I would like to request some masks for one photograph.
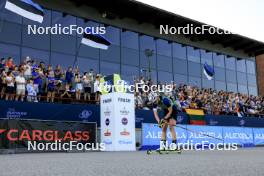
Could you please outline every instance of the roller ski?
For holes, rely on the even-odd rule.
[[[147,153],[148,155],[155,154],[181,154],[182,152],[182,150],[180,149],[167,149],[165,150],[159,149],[155,150],[148,150]]]
[[[172,153],[177,154],[181,154],[182,150],[176,145],[176,141],[173,141],[174,145],[175,146],[170,146],[169,148],[166,141],[161,141],[160,148],[159,148],[156,150],[148,150],[147,153],[148,155],[153,154],[174,154]]]

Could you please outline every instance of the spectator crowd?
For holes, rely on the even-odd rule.
[[[241,117],[243,116],[247,116],[264,117],[264,97],[249,95],[238,93],[222,91],[217,91],[210,88],[199,88],[196,86],[190,86],[183,84],[178,85],[171,81],[172,91],[166,92],[165,93],[166,96],[171,98],[177,106],[178,110],[184,112],[186,108],[197,109],[203,109],[206,114],[221,115],[233,115]],[[151,109],[153,103],[156,101],[157,93],[151,92],[145,93],[144,91],[135,93],[135,100],[137,108],[146,109]],[[142,77],[138,79],[137,78],[136,82],[150,86],[153,84],[151,80],[147,80]],[[159,85],[168,85],[165,83],[156,83]]]
[[[100,78],[103,76],[91,69],[86,72],[81,73],[78,67],[74,68],[70,66],[65,71],[60,65],[56,65],[56,68],[50,65],[46,66],[44,62],[39,62],[39,63],[27,56],[20,65],[16,65],[12,57],[7,58],[2,58],[0,64],[0,99],[10,100],[34,102],[44,101],[49,102],[76,103],[99,103],[100,97]],[[179,111],[183,111],[187,108],[202,109],[208,114],[221,115],[254,116],[258,117],[264,115],[264,97],[249,95],[238,93],[219,91],[181,84],[177,84],[173,82],[169,83],[162,83],[158,82],[157,85],[166,85],[170,84],[172,87],[172,91],[165,92],[166,96],[170,97],[176,104]],[[151,109],[158,95],[156,92],[151,91],[147,92],[143,91],[137,91],[135,94],[135,107],[141,109]],[[155,84],[151,80],[147,80],[143,76],[134,80],[134,84],[140,83],[142,85],[146,85],[150,86]]]

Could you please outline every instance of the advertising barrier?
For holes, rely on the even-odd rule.
[[[86,147],[94,147],[96,143],[96,123],[71,122],[61,121],[48,121],[26,120],[12,120],[2,119],[0,122],[0,149],[23,149],[30,150],[28,149],[39,151],[64,151],[67,147],[70,151],[70,142],[73,145],[77,145],[82,146],[78,144],[80,143],[83,147],[85,144],[90,145]]]
[[[160,144],[161,134],[161,130],[158,126],[157,124],[145,123],[143,123],[142,126],[142,146],[157,146]],[[178,142],[183,143],[187,142],[188,138],[186,131],[186,130],[179,127],[175,127],[176,131],[177,138]],[[171,136],[169,130],[167,132],[167,137],[168,141],[171,141]],[[178,125],[184,127],[186,126],[184,125]]]
[[[124,93],[119,93],[111,93],[103,95],[101,97],[101,142],[105,144],[105,151],[136,151],[135,120],[134,96],[135,95]]]
[[[256,128],[234,127],[207,126],[185,125],[177,125],[176,130],[177,139],[177,143],[182,143],[195,144],[199,143],[200,145],[203,141],[204,144],[237,144],[241,146],[245,146],[264,145],[264,128]],[[157,149],[160,144],[161,134],[161,130],[157,124],[143,123],[142,126],[142,143],[143,149],[156,147]],[[169,130],[167,132],[167,139],[170,144],[171,138]]]
[[[39,103],[24,102],[4,101],[0,101],[0,118],[17,119],[25,119],[44,120],[67,121],[74,121],[91,122],[95,122],[100,123],[100,111],[99,106],[93,105],[85,105],[71,104],[49,103],[45,103],[37,102]]]
[[[264,145],[264,128],[253,128],[254,141],[255,145]]]
[[[250,145],[254,144],[253,133],[252,128],[233,127],[222,127],[224,140],[224,143],[235,143],[243,145]]]
[[[30,119],[45,120],[68,121],[95,122],[96,122],[99,128],[101,126],[100,121],[100,105],[82,104],[72,104],[50,103],[42,103],[40,102],[36,103],[24,102],[6,101],[0,100],[0,118],[17,119]],[[205,119],[206,125],[213,126],[228,126],[251,127],[264,127],[264,118],[252,117],[241,117],[218,115],[220,116],[205,115]],[[141,128],[142,123],[156,123],[152,110],[140,110],[136,109],[135,112],[135,122],[136,128]],[[189,119],[187,115],[183,112],[179,112],[177,116],[177,124],[189,124]]]

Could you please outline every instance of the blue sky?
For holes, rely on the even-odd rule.
[[[218,27],[250,38],[260,41],[264,42],[264,0],[136,0],[171,12],[172,12],[186,17]]]

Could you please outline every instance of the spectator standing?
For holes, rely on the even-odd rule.
[[[5,67],[5,61],[6,63],[5,58],[1,58],[0,65],[0,70],[4,69]]]
[[[66,84],[70,85],[71,86],[72,86],[72,82],[74,75],[73,74],[72,67],[69,67],[67,71],[66,72],[65,78]]]
[[[21,101],[23,101],[25,96],[25,93],[26,81],[23,75],[23,72],[20,72],[18,76],[15,77],[16,87],[16,100],[17,102],[20,96]]]
[[[100,76],[98,75],[97,74],[94,84],[95,99],[95,100],[98,104],[100,100],[101,91],[100,88]]]
[[[11,71],[10,70],[7,74],[6,79],[7,86],[6,91],[6,100],[12,100],[14,99],[15,87],[15,83],[14,78]]]
[[[24,75],[24,76],[27,81],[32,78],[32,61],[28,56],[25,61],[24,69],[25,70]]]
[[[61,88],[62,84],[62,82],[63,72],[60,65],[57,65],[55,70],[54,71],[54,75],[56,82],[56,84],[55,89],[58,94]]]
[[[4,97],[6,90],[7,85],[6,80],[6,75],[7,77],[6,72],[5,70],[2,70],[0,77],[1,76],[0,80],[1,79],[0,83],[1,81],[1,91],[0,89],[1,93],[0,91],[1,95],[1,99]]]
[[[11,57],[9,57],[6,62],[5,66],[9,68],[9,70],[13,70],[15,66],[14,61],[13,63],[13,58]]]
[[[27,86],[26,84],[27,94],[27,101],[30,102],[38,102],[37,98],[37,94],[36,89],[34,85],[34,82],[31,78],[28,82]]]
[[[42,91],[42,76],[45,76],[41,74],[43,74],[43,73],[37,66],[33,66],[32,78],[34,82],[34,85],[37,95],[41,95]]]
[[[48,74],[47,83],[48,81],[47,86],[47,101],[48,103],[50,99],[52,103],[54,102],[55,94],[55,81],[56,81],[54,76],[54,72],[52,71],[51,70]]]
[[[85,72],[83,77],[83,81],[81,82],[83,82],[84,92],[84,99],[86,102],[87,98],[89,102],[90,100],[90,96],[91,92],[92,82],[90,74],[89,74]]]
[[[76,100],[80,100],[81,99],[81,95],[83,88],[82,82],[79,74],[77,74],[79,73],[75,74],[75,80],[74,78],[75,86],[75,90]]]

